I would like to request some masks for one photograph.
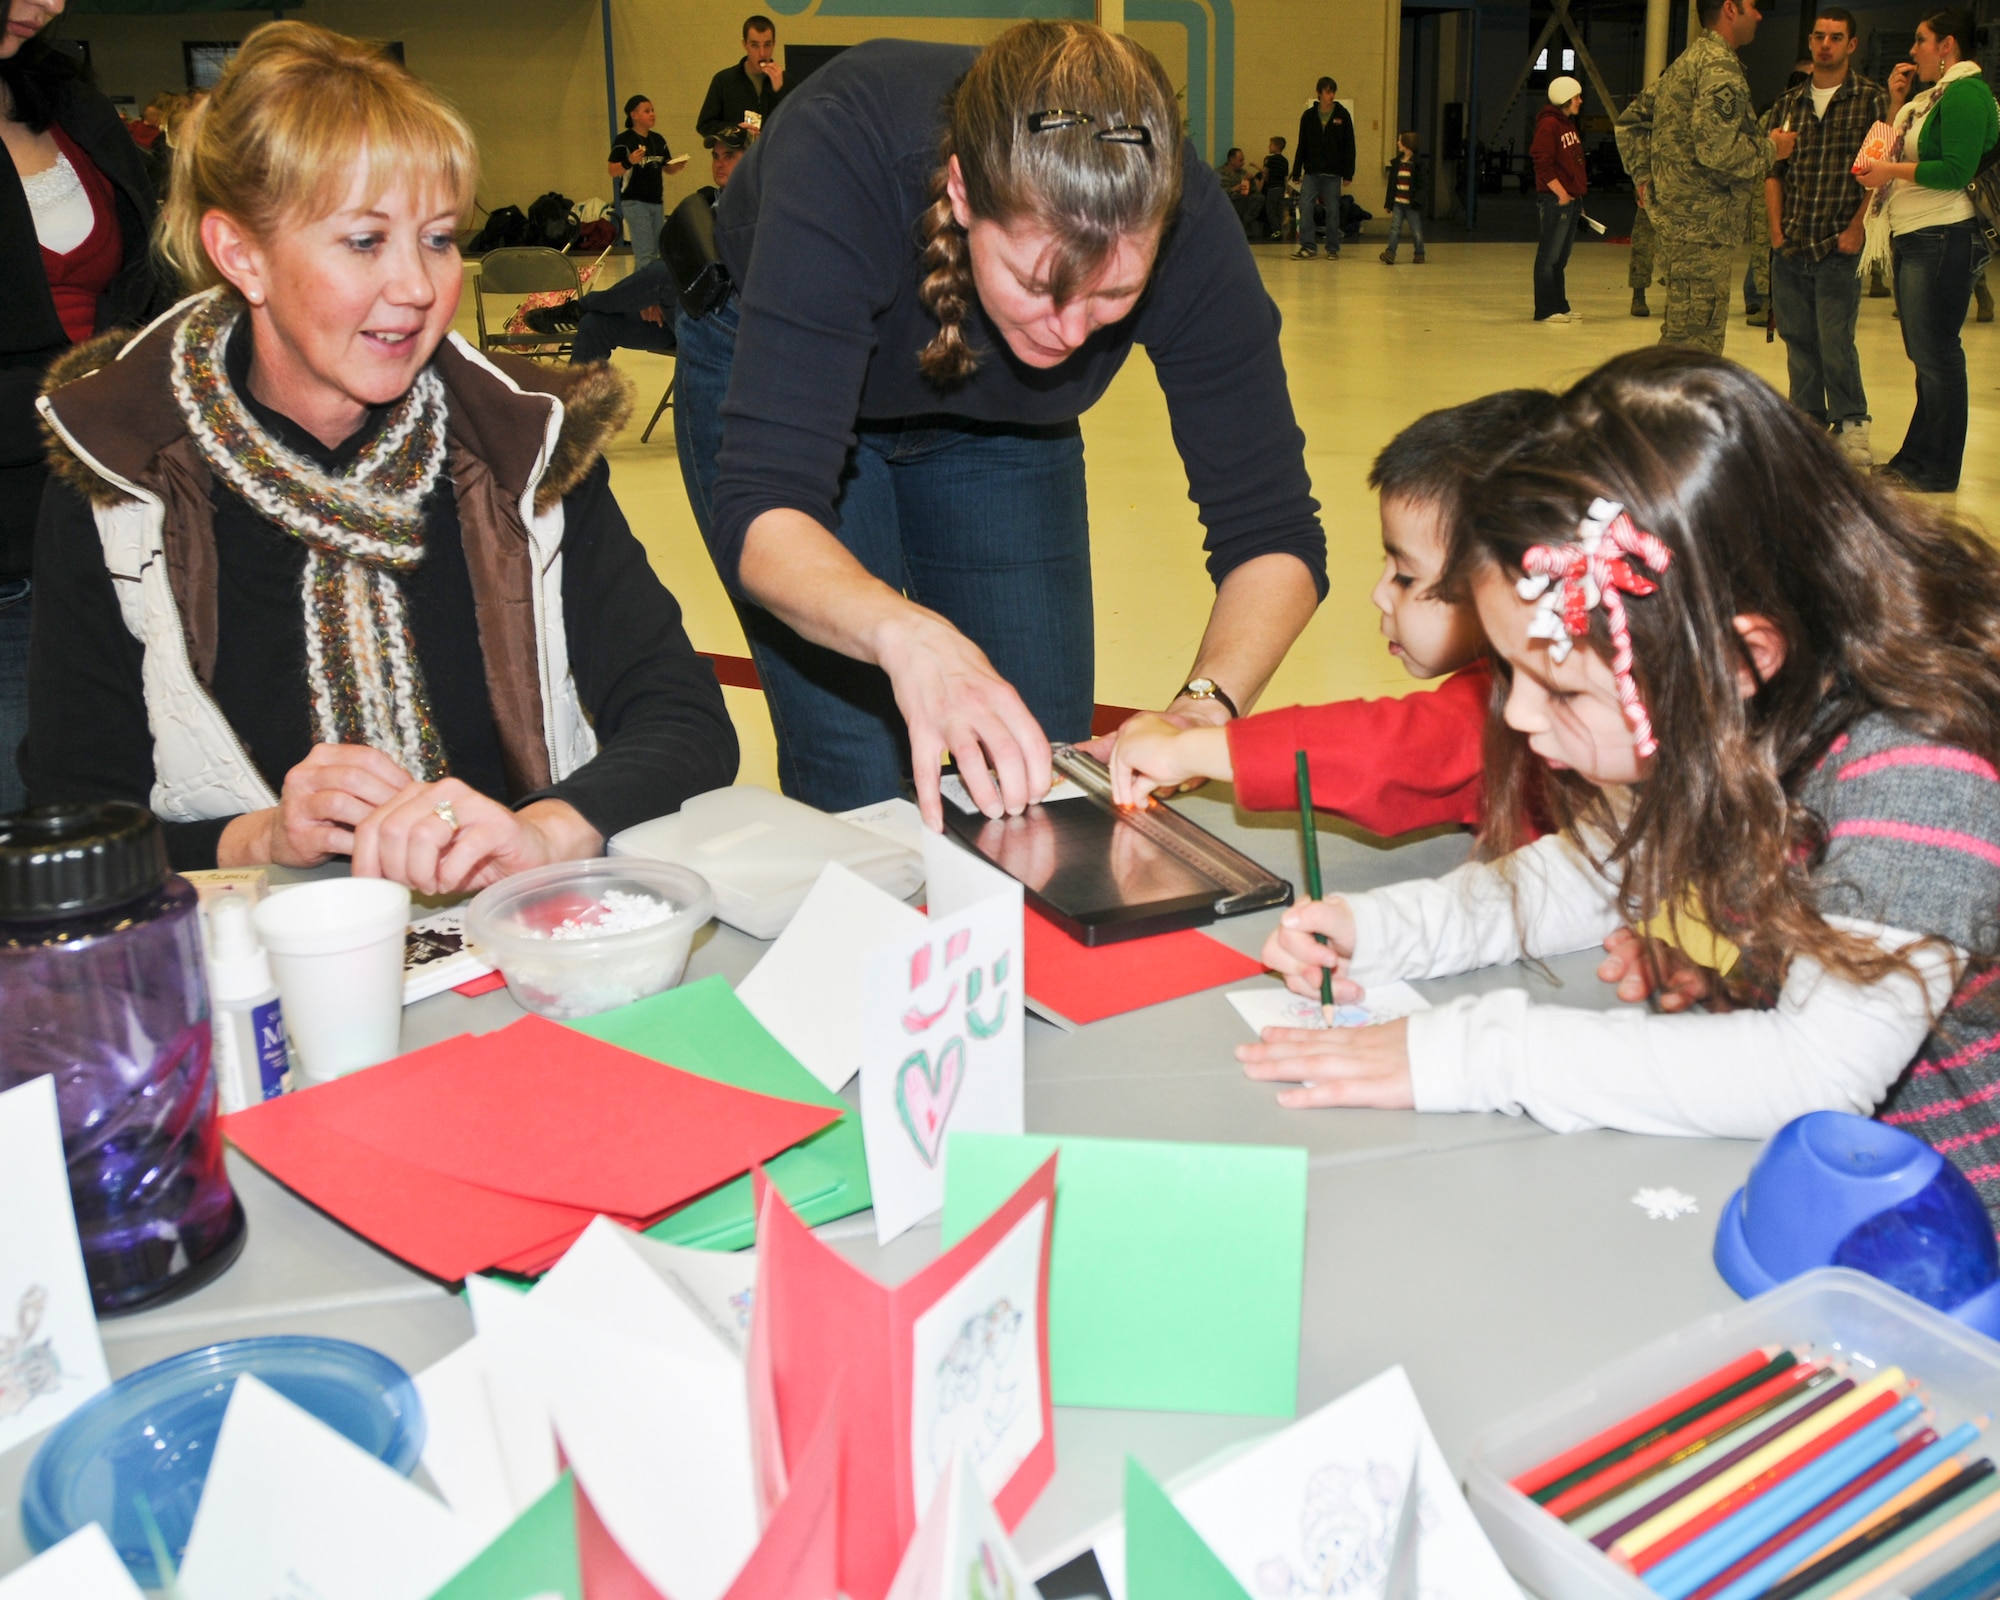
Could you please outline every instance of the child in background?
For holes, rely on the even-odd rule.
[[[1399,132],[1397,159],[1386,166],[1387,186],[1385,201],[1391,216],[1387,246],[1378,258],[1386,264],[1395,265],[1397,247],[1403,230],[1408,227],[1413,240],[1415,264],[1425,264],[1425,253],[1421,214],[1417,198],[1420,193],[1418,139],[1416,131]]]
[[[1289,161],[1283,153],[1287,144],[1285,137],[1279,136],[1269,140],[1261,188],[1264,205],[1263,215],[1267,241],[1282,241],[1285,235],[1285,203],[1289,178]]]
[[[1152,789],[1204,778],[1233,779],[1239,804],[1256,811],[1297,806],[1295,753],[1308,751],[1315,805],[1384,835],[1445,823],[1477,828],[1482,814],[1482,739],[1493,683],[1484,640],[1469,603],[1446,601],[1436,591],[1454,524],[1461,514],[1460,491],[1536,428],[1556,401],[1548,391],[1521,388],[1428,414],[1401,432],[1377,457],[1368,480],[1379,496],[1385,567],[1371,595],[1391,652],[1416,679],[1444,678],[1439,688],[1402,697],[1291,707],[1232,720],[1220,727],[1182,728],[1161,714],[1140,715],[1123,724],[1110,757],[1116,801],[1142,804]]]
[[[1595,1013],[1533,1003],[1518,989],[1454,1000],[1405,1022],[1334,1033],[1276,1029],[1240,1053],[1251,1076],[1299,1084],[1283,1103],[1526,1112],[1551,1128],[1761,1138],[1811,1109],[1873,1114],[1923,1137],[1962,1168],[1994,1210],[2000,1184],[2000,900],[2000,554],[1939,510],[1850,471],[1825,433],[1744,368],[1698,352],[1661,348],[1619,356],[1567,393],[1544,433],[1477,486],[1444,583],[1468,589],[1507,679],[1506,739],[1488,757],[1489,808],[1499,830],[1528,779],[1558,830],[1494,863],[1289,910],[1263,955],[1302,994],[1331,966],[1344,999],[1368,982],[1429,977],[1586,947],[1620,924],[1644,930],[1656,961],[1670,946],[1704,963],[1726,1014]]]

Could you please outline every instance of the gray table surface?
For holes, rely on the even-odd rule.
[[[1607,1132],[1554,1137],[1523,1117],[1278,1109],[1272,1088],[1244,1079],[1230,1052],[1249,1034],[1218,989],[1068,1032],[1029,1018],[1025,1114],[1030,1131],[1303,1146],[1309,1153],[1309,1219],[1299,1397],[1301,1416],[1395,1362],[1406,1366],[1448,1460],[1461,1467],[1478,1432],[1661,1333],[1736,1302],[1708,1259],[1714,1219],[1758,1152],[1754,1142],[1650,1139]],[[232,1151],[228,1161],[251,1224],[244,1256],[216,1282],[166,1307],[101,1324],[113,1376],[222,1338],[312,1332],[362,1342],[418,1372],[472,1334],[463,1297],[413,1271],[300,1200]],[[1271,1419],[1058,1408],[1056,1477],[1015,1533],[1023,1557],[1036,1566],[1117,1509],[1127,1451],[1163,1478],[1281,1425]],[[1320,850],[1329,893],[1446,872],[1467,855],[1466,837],[1455,833],[1386,844],[1323,825]],[[1214,786],[1176,805],[1273,871],[1298,878],[1296,818],[1236,812],[1226,786]],[[1612,1005],[1588,952],[1550,962],[1548,974],[1503,967],[1419,986],[1431,998],[1515,985],[1571,1005]],[[403,1047],[503,1026],[522,1014],[503,991],[471,1000],[447,993],[405,1012]],[[846,1255],[897,1282],[936,1256],[937,1228],[925,1224],[879,1250],[866,1213],[820,1230]],[[34,1443],[0,1456],[0,1574],[26,1560],[18,1498]],[[766,946],[715,923],[698,940],[689,973],[741,979]],[[1673,1186],[1698,1197],[1700,1214],[1672,1222],[1650,1221],[1630,1200],[1638,1186]],[[1215,925],[1214,936],[1255,954],[1277,916],[1266,912]]]

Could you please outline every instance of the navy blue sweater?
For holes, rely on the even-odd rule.
[[[800,86],[733,174],[718,210],[718,243],[742,300],[710,531],[717,567],[733,590],[747,528],[765,510],[794,508],[833,528],[836,495],[858,422],[944,415],[991,423],[1046,425],[1072,422],[1104,393],[1135,344],[1146,347],[1166,396],[1175,440],[1204,524],[1212,579],[1259,555],[1287,551],[1304,562],[1325,595],[1325,548],[1278,344],[1280,315],[1262,285],[1238,218],[1211,171],[1191,154],[1181,207],[1162,244],[1153,280],[1131,317],[1100,331],[1059,367],[1041,371],[1019,363],[981,316],[967,330],[984,359],[969,382],[942,390],[923,377],[916,360],[939,326],[919,302],[921,219],[936,163],[943,101],[977,56],[971,47],[879,40],[850,47]]]

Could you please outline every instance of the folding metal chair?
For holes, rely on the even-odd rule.
[[[479,273],[474,277],[475,311],[481,352],[503,350],[535,359],[568,361],[572,347],[570,338],[534,332],[509,333],[504,325],[522,298],[531,294],[567,291],[573,295],[580,290],[580,278],[574,258],[547,247],[509,247],[488,252],[481,260]],[[504,309],[497,309],[489,330],[488,298],[507,302]]]

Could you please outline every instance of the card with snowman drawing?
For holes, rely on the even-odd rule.
[[[110,1377],[96,1321],[69,1188],[54,1078],[44,1073],[0,1094],[0,1214],[9,1220],[0,1231],[0,1454],[53,1426],[109,1385]]]
[[[883,1595],[939,1490],[961,1463],[1004,1527],[1016,1526],[1054,1471],[1054,1434],[1048,1351],[1048,1273],[1057,1158],[1052,1155],[978,1227],[913,1276],[893,1288],[880,1283],[810,1231],[769,1184],[759,1182],[758,1279],[753,1302],[748,1378],[762,1502],[768,1511],[779,1503],[826,1406],[837,1396],[842,1407],[840,1585],[848,1595]]]
[[[861,1114],[878,1241],[885,1243],[943,1206],[948,1132],[1020,1133],[1024,1130],[1023,886],[943,837],[931,835],[924,840],[929,906],[924,926],[878,946],[867,963],[862,989]]]

